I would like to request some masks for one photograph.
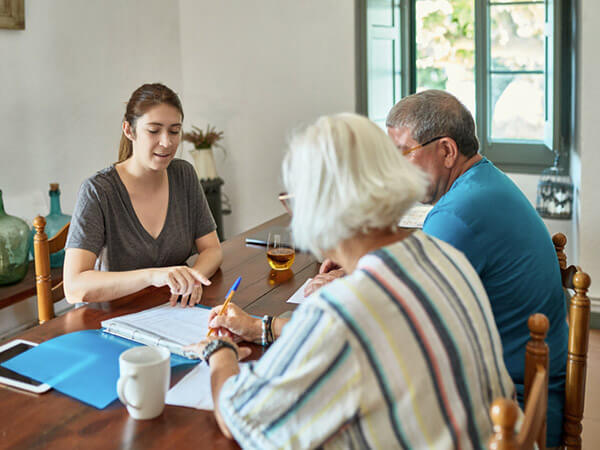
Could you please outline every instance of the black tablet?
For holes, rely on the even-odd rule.
[[[0,383],[36,393],[42,393],[48,391],[52,387],[48,385],[19,374],[7,368],[0,366]],[[0,346],[0,363],[4,362],[38,345],[35,343],[20,339],[16,339]]]

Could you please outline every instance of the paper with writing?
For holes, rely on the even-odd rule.
[[[179,306],[171,307],[169,303],[140,312],[122,316],[103,321],[101,324],[106,332],[139,342],[148,345],[157,345],[166,347],[173,353],[188,357],[194,356],[183,351],[182,347],[199,342],[206,337],[208,329],[208,319],[211,308],[203,307],[191,307],[183,308]]]
[[[423,228],[423,224],[427,215],[432,208],[432,205],[417,204],[411,208],[404,214],[399,223],[399,226],[403,228]]]

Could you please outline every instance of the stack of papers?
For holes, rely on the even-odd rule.
[[[177,306],[173,307],[169,303],[137,313],[130,314],[114,318],[101,322],[105,332],[148,345],[161,346],[168,348],[171,352],[185,357],[194,358],[193,354],[183,351],[183,347],[192,344],[199,342],[206,337],[208,330],[208,319],[211,308],[200,305],[185,308]]]
[[[428,214],[433,207],[432,205],[417,204],[408,210],[401,219],[398,225],[403,228],[415,228],[422,229],[425,220]]]

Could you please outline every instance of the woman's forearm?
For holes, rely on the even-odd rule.
[[[69,303],[110,301],[135,292],[152,285],[152,269],[141,269],[137,270],[120,272],[105,272],[94,270],[87,270],[71,276],[65,277],[64,289],[66,298]]]
[[[167,268],[149,268],[129,271],[117,272],[104,272],[91,269],[72,274],[65,273],[64,278],[65,282],[64,286],[66,299],[69,303],[110,301],[135,292],[152,285],[165,285],[165,280],[157,281],[154,273]],[[198,256],[193,268],[208,278],[214,274],[222,262],[222,250],[218,247],[204,249]]]
[[[212,247],[206,249],[199,253],[197,258],[193,266],[193,268],[209,279],[217,270],[220,266],[223,260],[223,256],[222,251],[220,247]]]

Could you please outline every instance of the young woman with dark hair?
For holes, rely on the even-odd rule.
[[[172,305],[180,298],[183,306],[199,303],[202,295],[202,286],[210,284],[209,280],[223,260],[215,224],[202,189],[192,166],[186,161],[174,158],[181,139],[183,111],[178,95],[163,84],[145,84],[134,91],[128,102],[122,124],[122,134],[118,155],[118,162],[88,178],[81,186],[72,219],[67,243],[64,270],[64,285],[66,298],[70,303],[108,301],[137,291],[148,286],[170,286]],[[186,260],[196,252],[198,256],[192,268],[186,265]]]

